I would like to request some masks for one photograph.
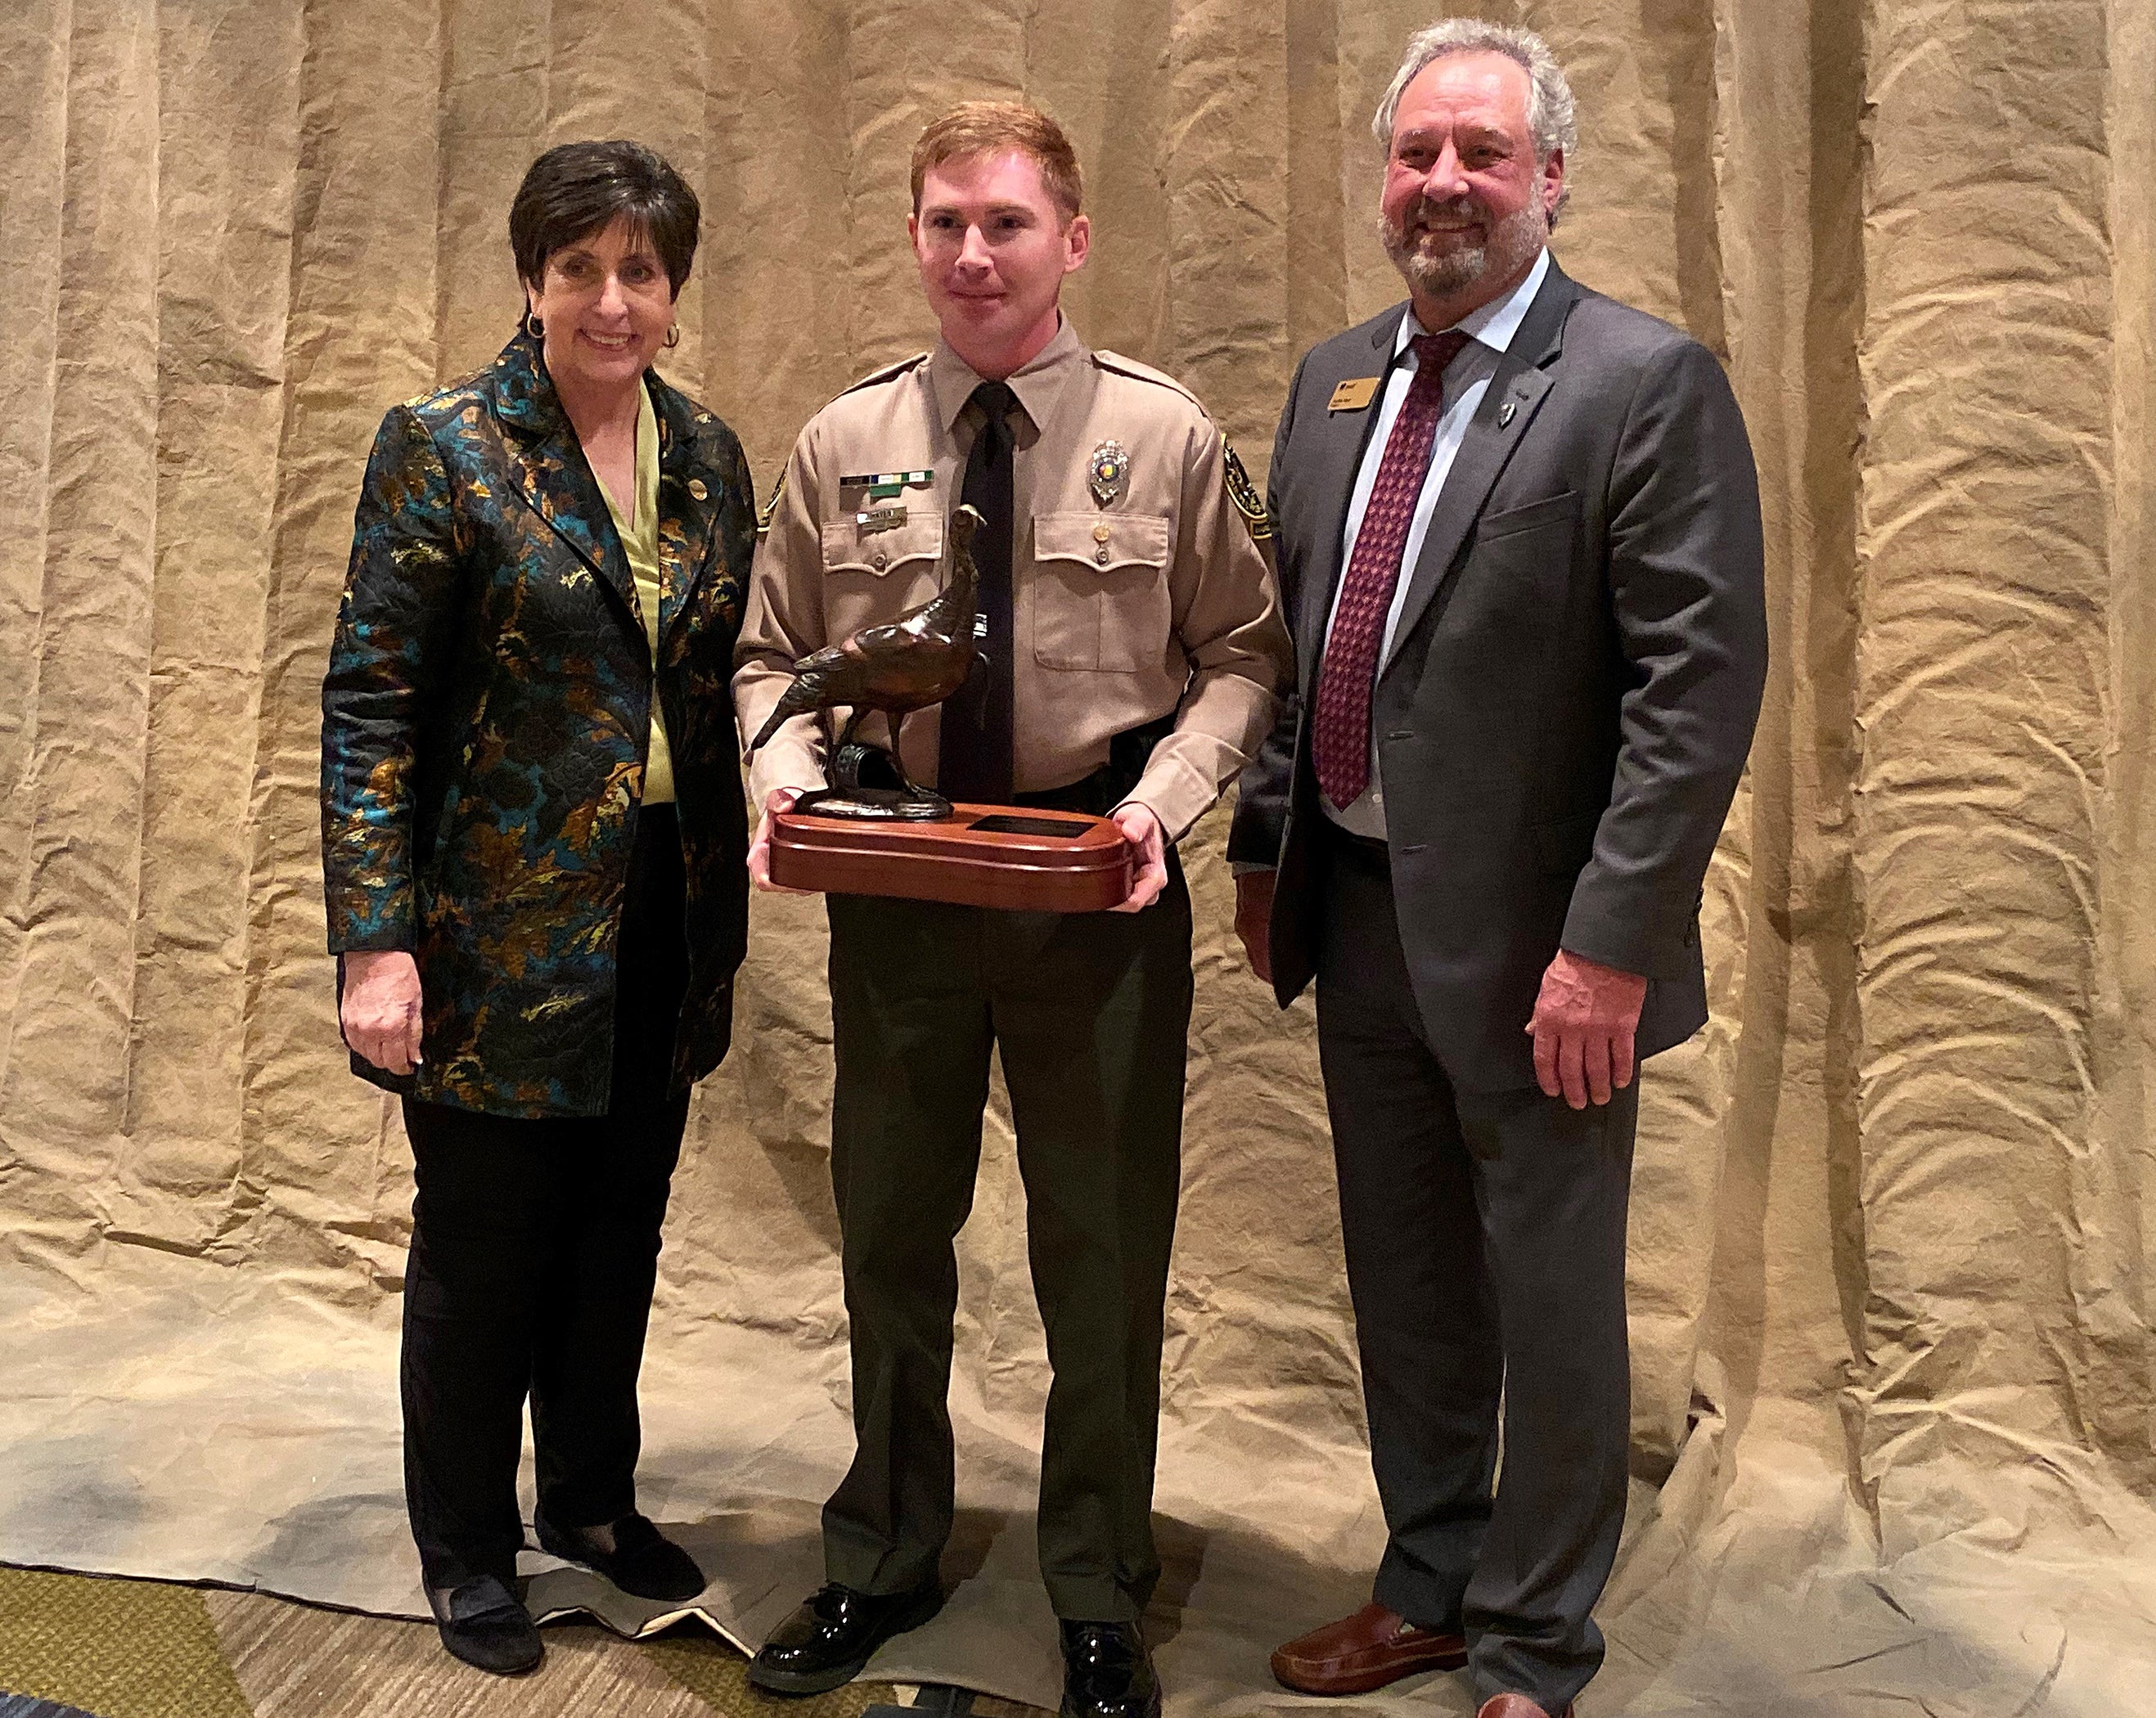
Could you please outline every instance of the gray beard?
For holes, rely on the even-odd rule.
[[[1481,246],[1456,247],[1438,254],[1427,254],[1409,240],[1404,229],[1380,211],[1379,238],[1389,257],[1414,292],[1424,297],[1445,299],[1490,280],[1503,280],[1530,264],[1545,241],[1547,225],[1538,204],[1531,202],[1492,226]],[[1421,213],[1424,204],[1407,212],[1409,222]]]

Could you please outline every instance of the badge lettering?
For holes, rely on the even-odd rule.
[[[1376,376],[1344,379],[1337,383],[1328,401],[1327,412],[1358,411],[1368,408],[1376,395],[1383,378]]]

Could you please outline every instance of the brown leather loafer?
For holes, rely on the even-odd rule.
[[[1507,1692],[1494,1695],[1480,1707],[1476,1718],[1573,1718],[1573,1706],[1569,1703],[1559,1712],[1553,1715],[1525,1695]]]
[[[1409,1675],[1432,1669],[1456,1669],[1466,1662],[1465,1636],[1458,1633],[1439,1633],[1416,1627],[1379,1603],[1373,1603],[1353,1615],[1311,1632],[1279,1647],[1270,1656],[1271,1672],[1282,1685],[1297,1693],[1322,1695],[1343,1695],[1372,1691]]]

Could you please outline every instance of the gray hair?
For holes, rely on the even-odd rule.
[[[1578,142],[1575,102],[1564,72],[1544,39],[1532,30],[1472,18],[1449,18],[1421,30],[1410,38],[1402,60],[1373,115],[1371,127],[1378,141],[1389,148],[1398,107],[1409,83],[1431,63],[1450,54],[1480,52],[1493,53],[1512,59],[1527,73],[1530,84],[1527,116],[1538,165],[1561,150],[1569,163]],[[1558,209],[1568,197],[1568,188],[1560,193]]]

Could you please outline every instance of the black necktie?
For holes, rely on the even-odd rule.
[[[978,659],[964,685],[942,705],[937,780],[939,791],[949,799],[1001,804],[1010,800],[1014,789],[1014,643],[1012,566],[1014,502],[1014,438],[1008,419],[1017,397],[1006,383],[985,381],[974,390],[970,400],[985,416],[969,454],[960,499],[983,515],[971,546],[979,579],[978,608],[985,628],[976,638],[986,663]]]

